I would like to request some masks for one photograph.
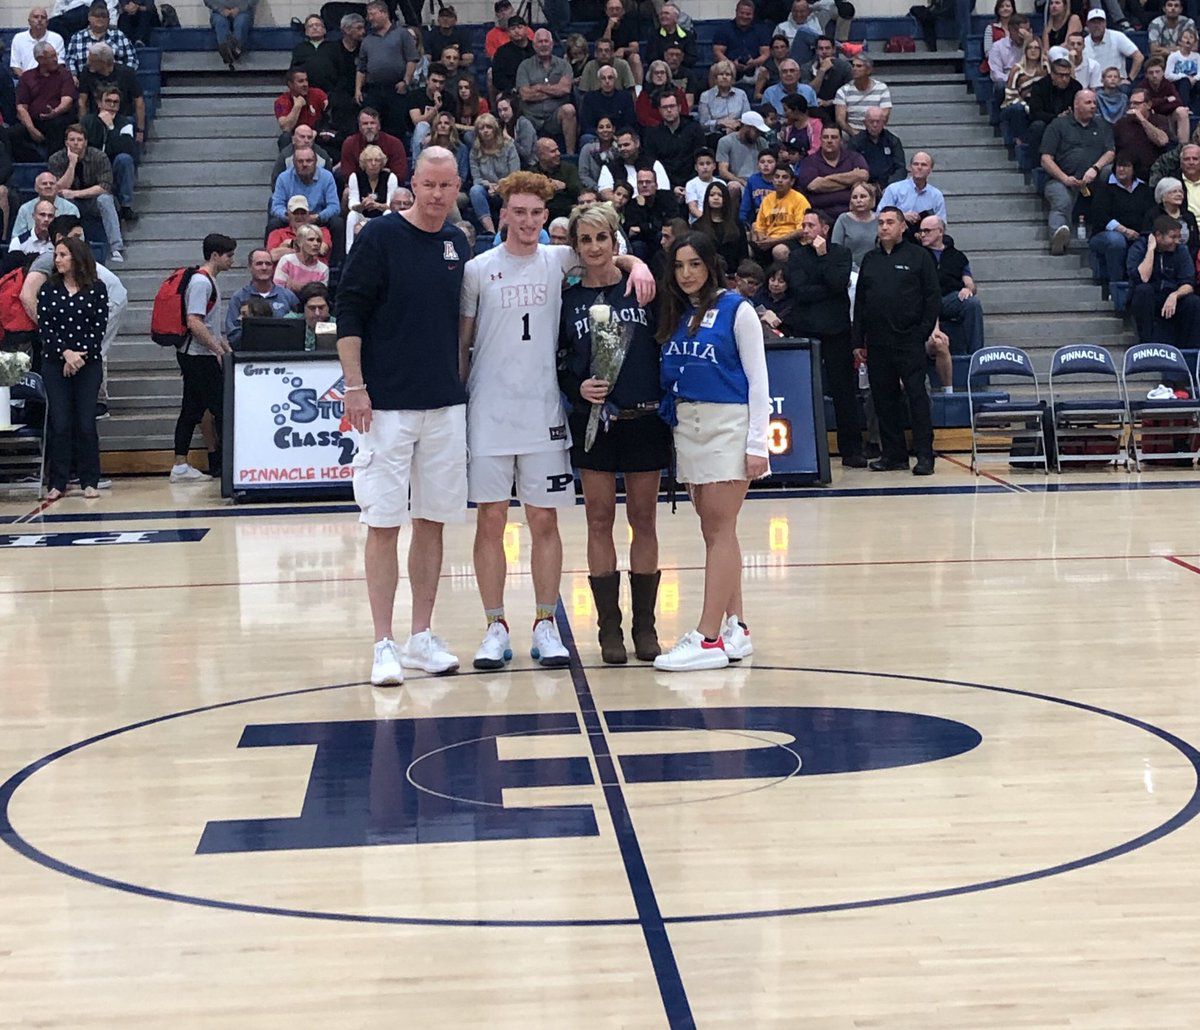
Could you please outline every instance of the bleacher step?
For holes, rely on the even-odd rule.
[[[257,115],[265,115],[273,117],[273,99],[268,96],[256,95],[245,95],[239,90],[230,95],[222,95],[219,101],[210,97],[196,98],[177,97],[164,102],[160,117],[206,117],[219,116],[222,121],[232,116]],[[281,86],[278,92],[283,91]]]
[[[163,54],[162,69],[164,73],[211,73],[235,81],[240,75],[273,72],[284,73],[290,64],[290,50],[251,50],[244,54],[237,63],[234,71],[230,71],[215,50],[196,52],[167,52]]]
[[[164,108],[155,121],[153,138],[213,140],[219,138],[240,138],[250,141],[247,145],[260,149],[279,135],[278,124],[269,110],[260,115],[242,115],[223,117],[176,114]]]
[[[194,165],[183,162],[162,163],[145,163],[139,173],[139,184],[144,188],[195,187],[196,169]],[[261,190],[267,194],[263,202],[269,197],[271,174],[274,163],[274,157],[263,160],[260,153],[252,159],[238,160],[222,160],[220,164],[224,181],[241,184],[262,183]]]
[[[143,215],[136,226],[127,226],[124,230],[124,237],[131,245],[147,241],[168,240],[181,241],[202,239],[208,232],[219,231],[238,238],[250,238],[264,232],[267,216],[265,207],[255,212],[233,212],[195,213],[171,215],[163,214]]]
[[[168,214],[176,212],[208,212],[219,206],[222,211],[261,211],[265,214],[271,193],[264,185],[219,185],[215,183],[207,186],[147,188],[138,192],[135,209],[140,213]]]
[[[114,266],[118,273],[128,270],[156,270],[164,277],[167,271],[182,264],[198,262],[200,246],[197,241],[150,241],[131,245],[125,255],[125,263]],[[245,255],[249,247],[261,245],[262,236],[238,238],[238,256]],[[220,225],[220,214],[213,213],[213,225]],[[215,228],[208,231],[221,231]]]

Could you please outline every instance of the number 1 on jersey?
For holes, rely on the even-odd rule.
[[[523,331],[521,339],[523,341],[531,341],[530,326],[530,314],[527,312],[522,315]]]

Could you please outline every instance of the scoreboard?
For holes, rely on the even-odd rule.
[[[804,338],[767,338],[766,353],[772,412],[768,428],[768,444],[773,481],[793,485],[829,484],[830,466],[825,422],[822,371],[819,340]]]

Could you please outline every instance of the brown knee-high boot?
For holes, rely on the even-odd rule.
[[[661,574],[661,570],[653,573],[629,573],[632,598],[632,633],[636,657],[642,661],[651,661],[661,653],[661,648],[657,637],[655,625],[655,610]]]
[[[621,626],[622,616],[620,605],[620,575],[618,571],[604,576],[589,576],[589,581],[596,606],[602,659],[605,664],[625,664],[628,659]]]

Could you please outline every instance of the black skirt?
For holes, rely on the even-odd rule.
[[[649,411],[637,418],[613,420],[608,423],[607,430],[602,424],[590,451],[584,451],[585,436],[591,405],[585,408],[572,411],[569,420],[572,437],[571,459],[574,468],[612,473],[652,472],[668,468],[671,460],[671,430],[654,411]]]

